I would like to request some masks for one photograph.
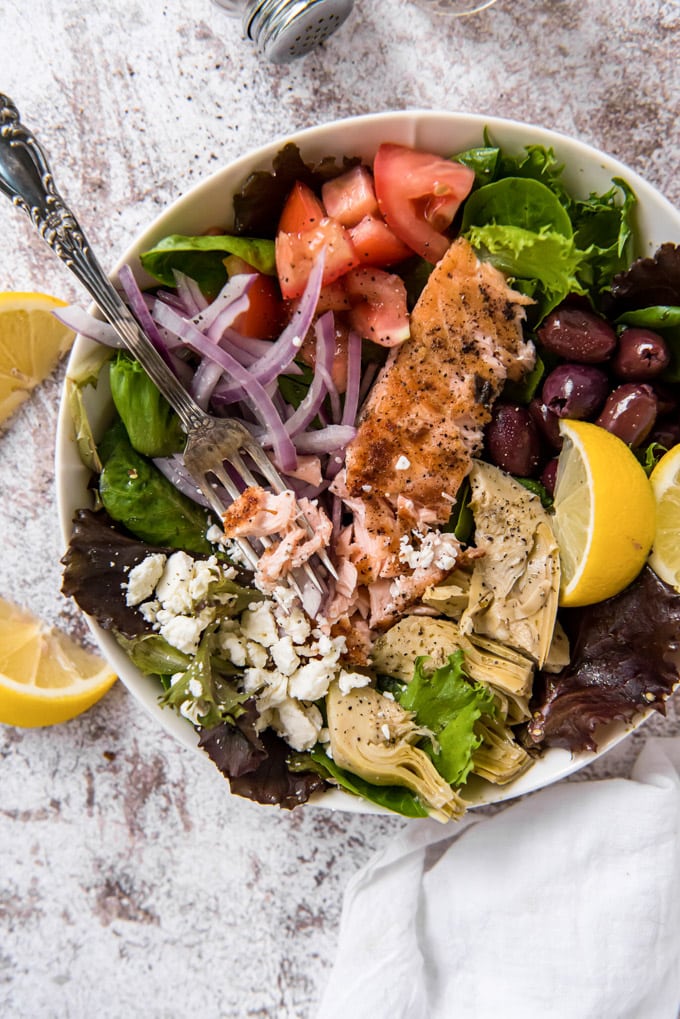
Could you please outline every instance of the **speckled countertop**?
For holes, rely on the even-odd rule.
[[[470,111],[532,121],[575,135],[625,160],[676,203],[680,202],[680,64],[677,59],[680,5],[672,0],[506,0],[465,23],[441,19],[404,0],[357,0],[352,16],[324,47],[287,68],[263,63],[232,21],[208,1],[94,4],[84,0],[3,0],[0,22],[0,89],[12,96],[53,157],[58,177],[106,265],[171,200],[226,161],[286,131],[356,113],[415,106]],[[234,1017],[311,1017],[332,960],[344,885],[356,868],[405,824],[401,820],[313,810],[282,814],[231,797],[212,766],[165,735],[119,684],[85,716],[54,729],[27,732],[0,726],[0,1015],[10,1017]],[[85,639],[84,622],[59,593],[61,547],[55,508],[53,442],[62,371],[34,394],[0,440],[1,593]],[[0,207],[0,289],[41,289],[71,299],[79,296],[67,274],[37,241],[23,219],[4,202]],[[680,733],[677,709],[671,705],[668,720],[656,719],[575,780],[622,774],[647,735]]]

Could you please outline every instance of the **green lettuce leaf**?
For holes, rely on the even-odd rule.
[[[508,177],[482,187],[472,194],[465,205],[462,227],[464,233],[473,226],[480,227],[490,224],[503,224],[539,234],[546,232],[555,232],[567,238],[573,237],[573,229],[568,213],[555,194],[544,184],[535,180],[516,177]]]
[[[164,457],[183,450],[186,439],[178,417],[139,363],[125,353],[118,353],[110,367],[110,380],[113,402],[124,425],[131,444],[137,452],[150,457]]]
[[[245,711],[244,706],[250,695],[238,691],[236,684],[226,676],[218,672],[212,658],[216,642],[215,632],[217,624],[212,624],[204,631],[197,652],[184,672],[170,684],[160,698],[161,705],[170,706],[178,710],[187,701],[199,702],[199,717],[201,726],[207,729],[212,728],[227,720],[232,721]],[[191,691],[197,684],[201,691],[198,696]]]
[[[296,759],[289,763],[289,767],[308,770],[310,766],[309,759],[313,762],[318,773],[324,777],[331,776],[340,787],[353,794],[407,817],[427,817],[429,812],[414,793],[407,789],[395,786],[377,786],[341,768],[327,756],[323,747],[316,746],[306,755],[296,755]]]
[[[210,554],[212,549],[205,536],[211,521],[206,511],[176,489],[149,460],[136,452],[130,443],[122,426],[119,422],[100,443],[99,450],[104,466],[99,479],[99,490],[102,503],[111,518],[122,524],[135,536],[151,544],[165,546],[200,554]]]
[[[494,695],[489,688],[469,680],[464,670],[464,653],[459,651],[449,656],[447,664],[433,670],[427,668],[428,657],[422,655],[416,659],[414,677],[398,698],[403,708],[415,713],[417,723],[429,729],[435,737],[436,746],[425,744],[422,748],[430,755],[437,770],[452,786],[460,786],[465,782],[473,766],[473,752],[480,746],[481,737],[476,734],[474,727],[477,720],[485,714],[493,715],[495,711]]]
[[[612,189],[600,196],[592,193],[587,201],[574,201],[570,213],[574,229],[574,238],[577,248],[583,251],[585,264],[578,273],[583,282],[599,291],[609,284],[613,276],[630,266],[633,256],[633,215],[637,200],[635,194],[624,180],[615,177]]]
[[[163,284],[174,288],[176,284],[174,270],[181,271],[197,282],[206,297],[214,298],[227,280],[227,272],[223,260],[229,255],[236,255],[260,272],[269,275],[276,275],[274,242],[268,239],[250,238],[227,235],[212,236],[208,235],[193,236],[169,235],[161,240],[151,249],[140,256],[142,267],[152,276]]]

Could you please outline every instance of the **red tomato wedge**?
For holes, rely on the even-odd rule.
[[[373,215],[367,215],[358,223],[354,226],[349,228],[349,234],[361,264],[375,266],[386,266],[393,265],[413,255],[413,251],[394,234],[382,217]]]
[[[276,279],[258,272],[255,268],[237,256],[232,255],[223,260],[229,276],[245,273],[257,277],[248,290],[249,308],[234,320],[233,327],[236,331],[247,337],[263,339],[273,339],[278,337],[284,326],[287,314]]]
[[[337,390],[341,394],[345,392],[347,387],[348,352],[349,327],[340,317],[336,315],[334,324],[335,332],[335,344],[331,376]],[[310,329],[304,340],[299,352],[299,357],[301,361],[314,369],[316,361],[316,338],[314,330]]]
[[[294,186],[286,201],[278,225],[278,230],[287,233],[299,233],[310,229],[317,225],[326,216],[326,212],[321,201],[307,185],[298,181]]]
[[[459,206],[469,193],[474,181],[474,171],[462,165],[432,154],[389,143],[380,145],[374,160],[374,180],[379,207],[389,227],[400,239],[422,257],[434,264],[444,255],[451,242],[444,232],[450,224]]]
[[[353,227],[366,216],[377,213],[378,207],[372,176],[367,167],[360,165],[325,183],[322,188],[322,198],[327,214],[345,226]]]
[[[363,337],[383,346],[389,347],[398,346],[410,337],[410,330],[406,288],[400,277],[376,268],[358,268],[348,273],[345,279],[345,288],[351,304],[349,319],[351,326]]]
[[[277,272],[282,293],[285,299],[295,298],[302,294],[313,266],[319,257],[322,250],[325,249],[325,259],[322,286],[332,283],[359,263],[354,247],[348,234],[344,227],[327,216],[314,228],[298,233],[279,232],[276,238],[275,249]]]

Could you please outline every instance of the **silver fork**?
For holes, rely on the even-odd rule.
[[[0,92],[0,189],[15,205],[26,213],[43,239],[83,285],[126,346],[136,358],[177,413],[187,437],[184,459],[187,470],[215,513],[220,518],[226,509],[208,475],[214,475],[233,500],[241,493],[223,464],[229,463],[248,487],[258,483],[243,458],[246,454],[276,493],[286,490],[284,482],[260,446],[243,426],[232,420],[215,418],[204,412],[182,386],[114,288],[98,262],[77,220],[58,192],[45,154],[34,135],[21,122],[18,110],[10,98]],[[259,557],[253,545],[243,537],[236,542],[249,565],[256,570]],[[301,569],[319,592],[325,593],[325,587],[308,562]],[[324,567],[334,578],[338,574],[324,549],[316,553]],[[310,537],[315,533],[312,526],[298,505],[298,516]],[[296,579],[289,574],[288,579],[295,592],[301,593]],[[271,541],[264,537],[261,542],[266,548]]]

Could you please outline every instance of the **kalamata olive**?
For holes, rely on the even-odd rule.
[[[536,425],[525,407],[513,404],[498,404],[494,409],[492,419],[486,429],[486,447],[492,463],[506,471],[517,476],[530,477],[536,472],[541,459],[540,440]]]
[[[619,386],[609,395],[601,412],[595,423],[616,435],[634,449],[641,444],[649,434],[654,426],[657,415],[657,400],[654,392],[650,385],[629,383]]]
[[[540,398],[536,397],[529,403],[528,410],[530,415],[536,425],[539,432],[545,440],[553,449],[558,450],[562,448],[563,440],[559,430],[559,419],[546,405]]]
[[[672,449],[675,445],[680,444],[680,420],[664,419],[657,417],[655,425],[653,429],[648,436],[647,441],[658,443],[667,449]]]
[[[608,377],[604,371],[594,366],[571,363],[559,365],[547,376],[543,384],[542,399],[547,408],[559,418],[586,419],[596,414],[603,405],[610,388]]]
[[[581,363],[594,364],[606,361],[616,348],[617,338],[613,327],[603,318],[591,311],[587,311],[579,307],[561,305],[549,314],[537,332],[540,341],[546,349],[567,360]]]
[[[539,479],[549,493],[553,496],[554,492],[558,465],[558,458],[556,457],[548,461],[540,475],[540,479]]]
[[[652,386],[657,399],[658,416],[670,415],[680,410],[680,392],[678,387],[655,381]]]
[[[611,361],[611,369],[618,378],[627,381],[645,381],[656,377],[670,364],[670,354],[668,346],[663,337],[649,329],[632,327],[624,330],[619,337],[618,347]]]

